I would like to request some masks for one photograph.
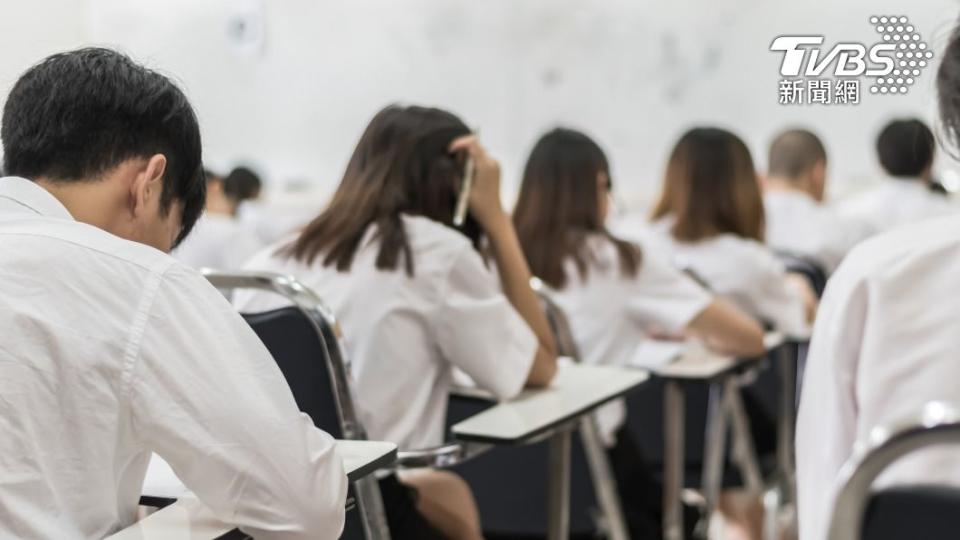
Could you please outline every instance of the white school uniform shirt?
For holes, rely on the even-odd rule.
[[[209,268],[223,270],[235,270],[241,268],[245,262],[263,248],[256,233],[237,218],[227,215],[205,212],[197,222],[190,235],[170,254],[185,264],[194,268]]]
[[[415,272],[413,278],[406,274],[402,258],[396,270],[381,270],[374,267],[380,244],[375,236],[376,226],[371,224],[347,273],[322,264],[322,256],[310,266],[274,253],[287,241],[258,253],[247,266],[247,270],[272,271],[292,276],[319,295],[339,318],[352,373],[358,412],[370,438],[393,442],[405,449],[433,447],[444,441],[444,423],[454,367],[460,368],[480,386],[503,400],[517,395],[524,386],[539,345],[535,335],[501,291],[494,269],[487,267],[466,236],[442,224],[423,217],[403,215],[402,220],[411,249]],[[238,291],[234,303],[244,312],[264,311],[285,305],[282,299],[268,293]]]
[[[809,258],[820,264],[827,275],[833,272],[850,249],[869,235],[870,229],[865,225],[851,219],[842,218],[831,208],[818,202],[810,195],[802,191],[770,190],[765,193],[764,198],[766,225],[765,239],[768,245],[774,249]]]
[[[812,337],[803,384],[796,439],[799,527],[801,540],[825,539],[838,488],[837,473],[851,456],[855,441],[865,439],[872,429],[916,417],[925,403],[938,400],[960,408],[960,364],[957,360],[960,349],[958,279],[960,275],[960,216],[923,221],[868,240],[854,249],[828,283]],[[947,483],[960,487],[960,455],[955,447],[920,452],[899,461],[878,479],[878,485],[913,483]]]
[[[135,521],[141,489],[151,452],[156,452],[217,517],[261,539],[337,539],[342,528],[347,482],[332,439],[298,411],[288,386],[261,342],[225,299],[196,272],[163,253],[74,220],[62,204],[41,187],[23,178],[0,179],[0,406],[0,538],[61,539],[100,539]]]
[[[840,214],[849,218],[856,219],[868,224],[874,233],[886,231],[910,223],[929,218],[957,213],[958,207],[944,196],[932,192],[924,181],[918,178],[891,178],[885,178],[882,184],[865,192],[838,203],[837,208]]]
[[[690,278],[648,250],[643,251],[638,273],[632,277],[622,274],[616,248],[610,240],[600,234],[586,238],[588,272],[582,277],[572,258],[565,263],[567,282],[564,287],[553,292],[552,297],[566,315],[583,362],[593,364],[627,366],[639,364],[642,359],[635,358],[638,348],[647,338],[647,332],[654,328],[673,333],[680,332],[711,303],[713,297]],[[598,409],[597,420],[605,443],[611,446],[615,441],[615,434],[625,422],[626,409],[624,400],[618,400]]]
[[[787,279],[787,269],[768,247],[758,242],[729,234],[723,234],[696,242],[679,242],[669,233],[673,220],[668,217],[653,223],[643,235],[648,245],[681,269],[689,269],[717,295],[725,298],[750,315],[770,324],[776,329],[788,335],[803,336],[809,332],[802,294]]]

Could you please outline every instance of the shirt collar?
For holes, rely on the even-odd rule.
[[[2,177],[0,181],[0,200],[9,200],[23,208],[23,213],[31,212],[40,216],[70,220],[74,219],[65,206],[50,193],[42,187],[34,182],[20,177]],[[15,210],[13,213],[22,213]]]

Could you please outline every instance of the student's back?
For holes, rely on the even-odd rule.
[[[482,386],[501,396],[512,396],[523,386],[536,342],[525,323],[505,301],[495,277],[465,235],[422,216],[403,215],[402,220],[415,264],[415,275],[378,269],[375,264],[379,249],[376,224],[369,227],[348,273],[317,263],[307,264],[275,252],[289,241],[261,252],[248,263],[246,269],[277,272],[294,276],[319,295],[334,312],[344,332],[362,420],[371,437],[392,441],[404,448],[424,448],[442,443],[443,425],[453,366],[463,369]],[[235,302],[244,313],[278,308],[284,303],[274,295],[240,293]],[[502,343],[513,344],[510,351],[503,351]]]
[[[960,364],[956,360],[960,337],[955,326],[960,319],[960,303],[954,294],[960,269],[960,217],[951,216],[908,225],[876,237],[856,247],[832,278],[825,294],[809,353],[798,420],[797,448],[801,536],[805,539],[823,538],[837,491],[836,479],[841,466],[852,456],[855,442],[866,439],[873,428],[890,425],[915,416],[929,401],[940,401],[960,409],[957,382],[960,378]],[[881,483],[950,483],[960,486],[960,461],[955,450],[925,451],[903,459],[881,478]]]
[[[261,538],[294,539],[338,537],[343,521],[346,479],[330,437],[313,427],[311,420],[297,410],[288,386],[262,344],[229,304],[198,274],[162,253],[188,234],[204,203],[199,129],[186,97],[167,79],[106,49],[84,49],[47,58],[20,78],[6,102],[2,124],[5,170],[27,178],[0,178],[0,328],[4,329],[0,354],[0,538],[100,539],[133,522],[151,451],[160,455],[215,516]]]

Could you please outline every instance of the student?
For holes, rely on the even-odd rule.
[[[447,401],[454,367],[462,369],[482,387],[505,399],[514,396],[526,385],[548,385],[556,370],[553,336],[529,283],[530,275],[509,217],[500,204],[500,169],[460,119],[444,111],[429,108],[389,106],[377,114],[362,135],[330,205],[296,237],[264,251],[249,264],[248,269],[280,272],[293,276],[318,293],[336,313],[343,327],[361,418],[371,438],[392,441],[406,449],[433,447],[442,443]],[[449,538],[479,538],[479,519],[468,486],[452,473],[429,471],[381,481],[393,538],[434,538],[440,533]],[[476,172],[469,198],[469,216],[461,229],[452,223],[466,156],[473,158]],[[243,311],[258,311],[278,306],[269,294],[238,295],[237,304]],[[480,253],[481,239],[489,243],[489,265]]]
[[[767,175],[764,182],[764,212],[766,219],[766,241],[773,249],[809,259],[816,263],[828,274],[834,270],[848,251],[869,233],[863,224],[836,215],[835,211],[823,204],[826,184],[827,154],[822,143],[816,135],[804,129],[792,129],[783,132],[776,137],[770,146]]]
[[[111,50],[92,48],[54,55],[29,69],[16,83],[6,101],[2,121],[5,178],[0,179],[0,322],[4,334],[0,355],[0,538],[101,539],[134,521],[150,453],[155,451],[216,516],[261,539],[336,539],[342,528],[347,482],[332,439],[299,412],[279,369],[244,320],[203,277],[163,253],[188,235],[204,204],[200,135],[196,117],[184,94],[164,77]]]
[[[204,213],[197,222],[191,234],[172,252],[173,256],[185,264],[195,268],[208,268],[226,270],[239,268],[262,247],[255,233],[236,217],[237,204],[236,199],[226,193],[224,179],[211,171],[204,170],[207,186],[207,195]]]
[[[676,264],[691,271],[715,293],[729,300],[749,314],[788,334],[801,335],[806,333],[816,305],[815,295],[805,279],[788,273],[785,267],[764,244],[764,213],[756,173],[747,147],[737,136],[725,130],[713,128],[696,128],[685,133],[674,148],[669,159],[662,192],[653,214],[655,234],[653,240]]]
[[[239,207],[248,201],[255,201],[260,198],[262,189],[262,182],[259,176],[254,171],[247,167],[241,166],[233,169],[224,179],[224,194],[230,198],[235,207]]]
[[[919,119],[897,119],[886,125],[877,138],[876,148],[879,161],[888,178],[883,180],[880,186],[845,201],[838,207],[842,214],[869,224],[873,232],[881,232],[926,218],[950,214],[957,210],[946,198],[931,191],[933,165],[936,145],[933,132]]]
[[[799,533],[802,540],[825,539],[838,490],[837,473],[850,458],[858,440],[864,440],[873,428],[903,421],[918,414],[927,402],[940,401],[956,408],[960,407],[956,381],[960,378],[960,364],[956,361],[960,338],[955,325],[960,318],[960,300],[956,295],[956,277],[960,271],[960,217],[953,215],[906,226],[867,241],[853,250],[830,281],[815,328],[806,368],[797,426],[797,466]],[[933,483],[960,486],[960,458],[954,448],[919,451],[896,462],[881,478],[880,485]],[[960,127],[960,28],[956,29],[944,51],[937,79],[941,119],[949,139],[956,145]]]
[[[621,365],[635,364],[633,354],[651,331],[698,336],[719,350],[738,355],[757,355],[763,352],[763,330],[756,322],[721,300],[715,299],[687,276],[636,245],[613,236],[604,226],[612,183],[606,157],[598,145],[583,133],[559,127],[542,136],[533,148],[526,165],[513,221],[532,272],[555,290],[554,297],[570,321],[575,340],[585,362]],[[620,400],[599,410],[598,419],[603,437],[607,443],[622,502],[633,538],[661,537],[661,492],[644,466],[639,450],[625,426],[625,403]]]

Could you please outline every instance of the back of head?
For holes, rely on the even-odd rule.
[[[455,138],[469,134],[467,126],[453,114],[435,108],[390,106],[377,113],[363,133],[351,157],[341,182],[327,208],[304,229],[296,241],[281,252],[310,265],[322,253],[324,265],[335,265],[340,271],[348,270],[365,232],[370,225],[377,225],[380,247],[376,262],[377,269],[396,270],[402,251],[406,271],[412,275],[414,262],[401,218],[402,214],[423,216],[451,227],[459,188],[462,178],[465,156],[448,152],[449,145]],[[460,230],[478,245],[480,234],[479,226],[470,216]]]
[[[166,163],[161,204],[165,212],[175,200],[183,203],[182,227],[177,243],[189,233],[204,207],[205,184],[201,163],[201,140],[197,119],[185,95],[167,78],[138,64],[119,52],[101,48],[86,48],[51,56],[28,70],[15,84],[5,104],[0,135],[4,149],[4,169],[6,173],[35,180],[41,178],[54,182],[84,182],[95,180],[127,159],[164,154]]]
[[[716,128],[695,128],[685,133],[676,144],[669,158],[662,192],[653,214],[654,219],[671,216],[675,221],[671,232],[677,240],[692,242],[727,233],[759,241],[763,241],[764,229],[763,206],[755,169],[748,148],[740,138],[728,131]]]
[[[612,186],[607,158],[601,148],[588,136],[578,131],[562,128],[556,128],[543,135],[536,143],[528,159],[524,172],[520,193],[513,217],[519,238],[532,272],[553,287],[562,287],[566,282],[563,265],[567,258],[573,258],[582,276],[586,274],[587,255],[582,251],[586,233],[599,233],[607,236],[618,247],[622,269],[629,274],[635,274],[639,261],[639,251],[634,247],[611,237],[605,229],[601,212],[601,199]]]
[[[949,41],[942,55],[936,81],[940,119],[945,137],[954,147],[954,156],[958,155],[956,150],[960,145],[960,23],[953,31]]]
[[[931,130],[921,121],[917,119],[898,119],[889,123],[883,128],[876,141],[876,147],[880,163],[886,172],[893,177],[902,178],[917,178],[927,172],[933,161],[935,150],[935,139]]]
[[[262,187],[262,182],[260,177],[251,169],[247,167],[241,166],[233,169],[223,180],[225,194],[236,204],[259,197]]]
[[[768,177],[775,177],[790,181],[794,181],[809,173],[818,163],[825,163],[827,158],[825,149],[820,139],[813,133],[804,129],[790,129],[779,134],[772,142],[769,150],[768,171]]]

